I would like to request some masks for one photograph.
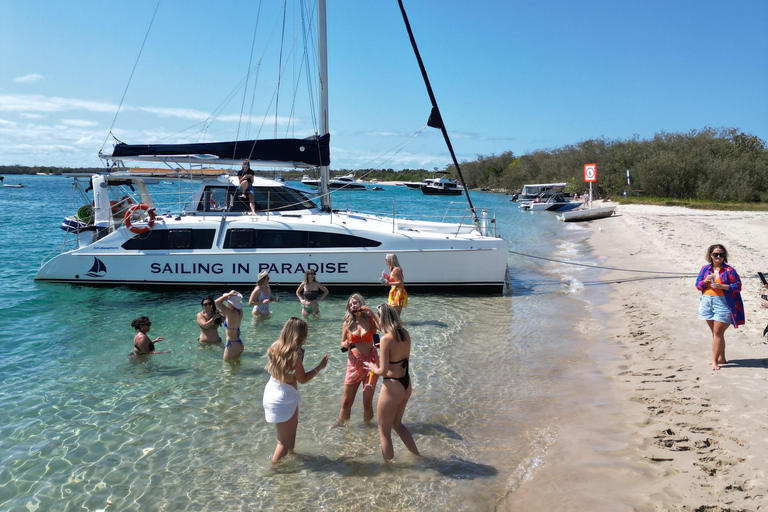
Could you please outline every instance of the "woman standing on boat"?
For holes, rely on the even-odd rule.
[[[410,432],[402,423],[404,411],[412,392],[409,370],[409,361],[411,345],[410,335],[402,326],[394,308],[386,304],[378,306],[380,326],[383,334],[381,338],[381,365],[367,362],[363,364],[370,372],[383,377],[377,407],[378,425],[382,454],[385,461],[393,461],[394,453],[391,434],[393,427],[406,447],[413,453],[420,455]]]
[[[298,383],[304,384],[313,378],[327,365],[328,355],[326,354],[318,365],[308,372],[303,368],[304,346],[307,336],[307,323],[300,319],[293,317],[286,322],[277,341],[272,344],[268,350],[268,363],[266,367],[271,376],[264,390],[263,403],[267,423],[276,423],[277,433],[277,445],[271,461],[276,462],[294,450],[297,427],[300,398]]]
[[[351,410],[356,394],[361,382],[363,383],[363,396],[364,420],[367,425],[373,417],[372,401],[378,376],[368,371],[363,364],[367,362],[379,364],[378,352],[374,344],[374,336],[378,328],[378,317],[365,304],[363,297],[357,293],[350,296],[347,303],[342,333],[341,348],[343,352],[348,351],[347,371],[345,376],[342,406],[339,417],[339,424],[342,424],[351,417]]]
[[[743,304],[740,293],[741,289],[741,281],[735,269],[727,264],[728,258],[727,250],[720,243],[709,246],[704,259],[709,263],[701,268],[695,286],[702,292],[698,318],[706,321],[712,333],[712,345],[713,357],[710,364],[714,370],[719,370],[721,364],[726,364],[724,333],[731,324],[735,328],[745,323],[745,317]]]
[[[306,271],[303,281],[296,290],[296,295],[299,299],[302,305],[302,314],[305,318],[310,314],[317,316],[319,313],[319,308],[318,303],[324,299],[329,293],[327,288],[316,280],[316,271],[311,269]],[[318,295],[321,290],[324,294],[318,299]]]
[[[395,308],[399,318],[403,308],[407,307],[408,299],[404,286],[404,276],[397,257],[394,253],[388,253],[385,258],[385,262],[390,270],[389,274],[382,272],[382,284],[391,286],[388,298],[388,304]]]
[[[151,322],[147,316],[141,316],[131,322],[131,326],[138,331],[134,338],[134,356],[154,354],[163,354],[172,352],[169,350],[158,352],[155,351],[155,344],[164,341],[165,337],[158,337],[151,341],[147,334],[150,330],[151,326]]]
[[[280,298],[273,296],[269,284],[270,277],[268,271],[263,271],[258,274],[257,283],[249,298],[249,305],[253,306],[252,315],[258,320],[269,315],[270,314],[269,305],[270,302],[278,302]]]
[[[242,295],[238,292],[233,290],[216,299],[215,303],[225,318],[223,323],[226,329],[226,343],[223,357],[224,361],[233,361],[239,359],[244,350],[244,346],[240,336],[240,328],[243,314]]]
[[[216,309],[215,303],[213,298],[209,296],[202,299],[202,311],[197,314],[196,318],[201,330],[198,341],[202,343],[221,343],[221,338],[217,329],[221,325],[224,319],[224,315]]]

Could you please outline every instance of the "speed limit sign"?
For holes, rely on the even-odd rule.
[[[596,164],[592,163],[593,164],[584,164],[584,182],[596,182]]]

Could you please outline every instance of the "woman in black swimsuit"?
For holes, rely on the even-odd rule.
[[[135,356],[153,354],[162,354],[172,352],[169,350],[158,352],[155,351],[155,343],[159,343],[165,339],[164,337],[158,337],[154,340],[150,340],[147,334],[150,330],[151,326],[151,322],[145,315],[132,321],[131,326],[138,331],[134,338],[134,349],[133,353]]]
[[[329,293],[328,289],[316,280],[316,271],[312,269],[306,271],[302,282],[296,290],[296,295],[299,299],[302,305],[302,314],[304,318],[311,314],[315,316],[319,314],[319,308],[318,303],[324,299]],[[319,291],[323,291],[323,295],[318,298]]]
[[[387,304],[383,304],[378,307],[382,335],[380,341],[380,366],[367,361],[363,365],[370,371],[384,378],[382,384],[377,406],[378,424],[382,454],[386,461],[393,461],[394,455],[391,433],[393,427],[407,448],[415,455],[420,455],[411,434],[402,423],[403,414],[412,391],[408,366],[411,344],[410,334],[401,326],[399,317],[393,307]]]

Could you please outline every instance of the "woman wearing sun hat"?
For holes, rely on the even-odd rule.
[[[249,298],[249,305],[253,306],[252,314],[257,320],[267,316],[270,314],[269,307],[269,303],[275,301],[276,303],[280,299],[272,295],[271,289],[269,285],[269,274],[267,271],[263,271],[258,274],[257,283]]]
[[[219,309],[225,317],[224,325],[226,329],[226,344],[223,356],[224,361],[232,361],[238,359],[244,350],[244,346],[240,336],[240,328],[243,312],[242,295],[238,292],[233,290],[218,298],[215,302]]]
[[[713,357],[710,364],[714,370],[720,370],[720,364],[726,364],[724,333],[730,324],[735,328],[745,323],[744,308],[740,293],[741,289],[741,283],[740,278],[735,269],[727,264],[729,254],[722,244],[712,244],[704,256],[708,264],[702,267],[697,278],[696,287],[702,292],[698,318],[706,321],[712,333],[712,343]]]

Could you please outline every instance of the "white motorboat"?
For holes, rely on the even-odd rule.
[[[367,190],[365,184],[357,182],[352,174],[348,174],[346,175],[330,179],[328,183],[330,189],[342,189],[348,191],[363,191]],[[308,186],[317,187],[321,187],[322,180],[320,179],[311,178],[307,175],[304,175],[301,180],[301,183]]]
[[[525,184],[521,192],[513,196],[513,201],[519,201],[523,203],[534,200],[543,194],[547,194],[547,196],[557,193],[562,193],[568,183],[544,183],[542,184]]]
[[[324,26],[311,46],[320,48],[318,88],[320,126],[317,134],[303,139],[276,139],[180,144],[116,144],[111,153],[99,152],[112,172],[74,177],[80,208],[61,225],[67,236],[59,254],[43,262],[35,280],[94,285],[187,286],[226,286],[253,285],[259,272],[267,270],[276,285],[296,287],[307,269],[315,269],[322,284],[339,289],[381,288],[379,271],[387,253],[396,253],[408,276],[407,288],[459,290],[502,291],[506,281],[509,243],[495,236],[495,213],[471,206],[443,222],[347,211],[334,211],[328,190],[330,154],[327,96]],[[258,176],[254,178],[253,216],[249,194],[242,200],[238,179],[220,166],[238,166],[247,157],[253,166],[279,166],[292,169],[320,168],[320,208],[295,186]],[[162,187],[163,197],[153,197],[147,185],[147,177],[170,179],[156,169],[127,168],[126,162],[162,162],[182,184],[193,184],[194,190],[178,190],[178,198],[169,201],[168,187]],[[318,24],[323,27],[325,0],[318,0]]]
[[[551,211],[560,212],[572,210],[578,208],[583,205],[583,201],[578,200],[574,201],[567,199],[560,194],[555,194],[546,198],[542,198],[538,201],[534,201],[526,202],[520,205],[521,209],[529,211]]]
[[[613,205],[614,206],[606,206],[594,208],[586,208],[566,211],[557,216],[558,220],[565,222],[587,221],[609,217],[615,212],[617,206]]]
[[[428,195],[461,195],[464,191],[455,180],[447,178],[434,178],[436,179],[431,179],[425,184],[420,187],[423,194]]]

